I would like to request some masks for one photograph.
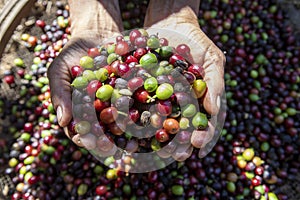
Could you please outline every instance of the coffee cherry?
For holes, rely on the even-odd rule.
[[[115,102],[114,103],[115,107],[120,111],[128,111],[128,109],[132,107],[134,101],[131,97],[127,96],[122,96],[118,98],[117,98]]]
[[[131,119],[133,123],[136,123],[140,117],[139,111],[138,110],[134,108],[130,108],[128,114],[128,115],[130,119],[130,121]],[[132,122],[129,121],[128,123],[130,124]]]
[[[181,129],[186,129],[190,127],[189,123],[190,123],[189,119],[184,117],[181,117],[179,121],[180,130]]]
[[[129,47],[128,43],[124,41],[121,41],[117,43],[115,47],[115,53],[121,56],[122,56],[126,55],[129,51]]]
[[[99,49],[94,47],[95,48],[91,48],[87,50],[89,51],[87,52],[89,57],[94,58],[98,56],[100,56],[100,52]]]
[[[88,81],[95,80],[96,78],[96,77],[93,71],[91,70],[84,70],[82,74],[82,77],[86,78]]]
[[[35,24],[37,24],[35,25],[41,28],[41,29],[45,29],[44,28],[46,25],[45,21],[41,20],[37,19],[39,20],[36,20]]]
[[[160,38],[159,40],[160,46],[168,46],[169,43],[167,39],[165,38]]]
[[[189,83],[189,84],[193,84],[196,79],[196,76],[192,73],[188,71],[187,71],[183,73],[183,75]]]
[[[125,59],[125,63],[129,64],[132,63],[138,63],[138,59],[132,55],[128,55]]]
[[[150,124],[155,128],[162,128],[163,122],[164,121],[162,116],[156,113],[155,113],[151,115],[150,118]]]
[[[147,46],[152,49],[155,49],[160,47],[160,42],[158,38],[159,37],[154,36],[149,38],[148,38],[147,42]]]
[[[84,56],[80,58],[80,60],[79,65],[85,69],[90,69],[94,67],[94,61],[92,57],[86,56]]]
[[[95,191],[97,195],[102,196],[106,194],[107,190],[108,190],[106,185],[100,185],[96,187]]]
[[[96,92],[96,97],[102,101],[107,101],[111,98],[113,91],[113,87],[111,85],[105,84],[107,85],[102,85]]]
[[[99,99],[95,99],[94,104],[95,109],[97,112],[101,112],[104,108],[106,108],[110,106],[110,102],[108,101],[102,101]]]
[[[130,79],[127,84],[129,89],[132,91],[134,91],[141,87],[142,85],[143,87],[144,81],[141,77],[135,77],[131,79]]]
[[[138,30],[132,30],[129,35],[130,42],[134,44],[135,44],[136,37],[137,38],[142,36],[142,33]]]
[[[106,123],[104,124],[109,124],[113,122],[117,119],[118,115],[118,112],[116,108],[114,107],[110,107],[103,109],[100,114],[100,118],[101,122]]]
[[[139,62],[143,68],[148,69],[146,70],[153,68],[151,67],[155,67],[158,63],[158,61],[156,55],[152,53],[148,53],[144,55],[140,58]]]
[[[167,130],[161,129],[160,129],[156,131],[155,136],[156,140],[160,142],[165,142],[169,140],[169,136],[167,132],[165,131]]]
[[[254,153],[254,150],[252,148],[249,148],[245,149],[242,155],[245,160],[249,161],[253,159],[255,151]]]
[[[96,92],[102,85],[103,84],[99,81],[97,80],[93,80],[90,82],[89,83],[86,88],[87,94],[92,97],[94,97],[96,93]]]
[[[184,61],[186,60],[180,55],[178,54],[173,54],[169,59],[169,63],[173,65],[175,65],[175,62],[179,60]]]
[[[203,78],[205,73],[203,67],[199,65],[196,64],[192,64],[194,65],[191,65],[188,67],[188,71],[192,73],[197,77],[195,78]]]
[[[135,91],[133,97],[134,95],[134,99],[141,103],[147,103],[148,99],[152,98],[149,96],[149,94],[145,89],[141,88]]]
[[[147,37],[143,36],[139,36],[141,37],[137,37],[134,42],[135,46],[139,48],[145,48],[147,45]]]
[[[138,48],[133,52],[133,56],[138,60],[141,60],[139,59],[147,53],[147,50],[144,48]]]
[[[193,126],[197,129],[205,129],[208,125],[208,121],[207,117],[204,113],[198,112],[197,112],[193,118],[192,121]]]
[[[84,69],[80,66],[76,65],[74,66],[72,66],[71,69],[71,73],[73,78],[74,78],[81,75]]]
[[[118,123],[114,122],[112,123],[111,123],[108,125],[109,129],[113,135],[117,135],[118,136],[123,134],[126,128],[124,123]]]
[[[179,125],[178,121],[175,119],[171,118],[167,118],[163,123],[163,127],[166,131],[167,132],[171,134],[174,134],[178,132],[180,128]]]
[[[110,65],[115,61],[117,60],[119,56],[117,55],[119,54],[114,53],[112,53],[108,55],[107,60],[108,61],[106,61],[108,65]]]
[[[159,55],[163,58],[168,59],[173,53],[174,50],[173,49],[171,46],[163,46],[160,48]]]
[[[158,82],[157,82],[156,78],[152,77],[148,78],[147,78],[144,83],[144,87],[146,91],[150,92],[154,92],[156,90],[158,86]]]
[[[181,55],[185,57],[190,55],[190,51],[191,51],[188,45],[184,44],[179,44],[176,48],[176,52],[180,55]]]
[[[205,93],[207,88],[206,84],[203,80],[199,79],[195,80],[197,81],[194,81],[193,85],[193,89],[197,98],[201,98],[204,94]]]
[[[183,195],[184,191],[184,188],[180,185],[173,185],[171,188],[172,193],[177,196],[179,196]]]
[[[80,76],[77,77],[72,81],[71,86],[76,87],[74,88],[80,89],[84,88],[88,85],[88,81],[87,78]]]
[[[159,85],[156,91],[156,95],[158,99],[162,100],[166,100],[166,99],[170,98],[174,91],[172,85],[168,83],[164,83],[160,85]]]
[[[156,103],[156,108],[158,113],[163,116],[167,116],[171,114],[172,112],[172,102],[169,100],[159,100],[157,104]]]
[[[91,128],[91,124],[87,121],[81,121],[77,123],[76,123],[74,128],[75,132],[81,135],[84,135],[90,132]]]
[[[124,63],[120,63],[118,66],[117,73],[120,77],[125,78],[129,77],[131,75],[130,70],[131,69],[128,64]]]
[[[97,79],[98,80],[102,82],[106,81],[109,75],[109,73],[108,69],[104,68],[100,68],[99,70],[95,71],[94,72],[95,75]]]
[[[184,117],[188,117],[186,118],[192,117],[196,114],[197,110],[195,105],[193,104],[188,104],[182,108],[182,116]]]
[[[4,77],[4,81],[8,84],[10,85],[14,83],[15,83],[15,79],[13,75],[5,75]]]

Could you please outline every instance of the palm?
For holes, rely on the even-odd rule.
[[[79,38],[72,38],[67,44],[59,55],[52,63],[48,71],[48,75],[50,82],[51,94],[52,102],[55,108],[60,104],[63,110],[64,115],[59,122],[61,127],[66,127],[69,123],[72,118],[72,109],[71,94],[72,90],[71,85],[72,78],[71,73],[71,66],[78,65],[81,57],[87,54],[88,49],[92,47],[96,47],[99,43],[96,41],[100,41],[99,38],[91,38],[87,40]],[[70,137],[73,137],[69,133],[65,133]]]
[[[212,116],[209,122],[208,130],[194,131],[191,140],[191,142],[195,147],[200,148],[199,157],[205,156],[211,149],[220,133],[215,131],[217,125],[222,125],[224,121],[224,108],[224,104],[221,104],[221,100],[224,100],[223,96],[224,86],[224,81],[223,77],[224,71],[223,67],[225,62],[225,58],[223,54],[201,30],[199,27],[191,24],[182,24],[180,25],[174,24],[174,26],[169,25],[163,29],[149,28],[153,33],[158,32],[160,37],[164,37],[168,38],[170,46],[176,46],[183,43],[187,44],[191,50],[192,63],[196,63],[204,67],[205,74],[203,78],[207,85],[208,89],[204,97],[203,102],[204,107],[208,113]],[[177,153],[182,157],[176,157],[177,160],[184,160],[189,157],[192,149],[184,148],[190,152]]]

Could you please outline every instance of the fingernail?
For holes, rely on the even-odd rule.
[[[221,100],[219,94],[216,99],[216,105],[219,111],[221,104]]]
[[[60,122],[62,118],[62,110],[61,106],[58,106],[57,110],[56,110],[58,122]]]

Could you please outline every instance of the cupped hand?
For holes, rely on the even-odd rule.
[[[163,29],[167,31],[160,31],[160,37],[167,37],[171,46],[185,43],[190,46],[193,62],[204,67],[204,74],[203,79],[206,83],[207,89],[202,102],[205,109],[211,116],[208,126],[205,130],[196,130],[192,133],[191,142],[191,146],[194,147],[199,148],[199,152],[198,156],[201,158],[205,156],[209,153],[216,142],[221,132],[216,132],[216,126],[223,126],[225,110],[222,100],[224,101],[223,95],[224,91],[224,67],[226,60],[223,53],[207,36],[201,29],[198,23],[197,11],[200,1],[192,1],[188,0],[184,1],[170,1],[168,5],[163,4],[156,0],[152,0],[149,5],[144,25],[145,27]],[[177,160],[182,161],[188,158],[192,152],[191,148],[185,148],[179,147],[174,152],[172,156]],[[175,33],[170,35],[170,31]],[[160,12],[160,16],[156,14]],[[168,11],[167,7],[171,8]]]
[[[187,39],[187,44],[190,44],[191,51],[192,63],[195,63],[203,67],[204,71],[203,78],[207,86],[207,90],[203,97],[202,101],[204,108],[211,117],[208,123],[208,128],[204,130],[195,130],[192,134],[191,140],[191,144],[195,147],[200,149],[199,153],[199,157],[203,157],[208,154],[215,143],[216,143],[220,132],[216,132],[216,126],[221,126],[224,122],[222,118],[225,112],[224,105],[221,105],[224,100],[223,96],[224,88],[224,74],[225,56],[221,51],[203,32],[200,27],[192,24],[182,24],[180,28],[175,30],[186,30],[180,32],[183,36],[187,37],[186,40],[180,40],[185,42]],[[169,40],[175,42],[175,41],[179,42],[180,37],[176,37],[172,38],[172,35]]]
[[[88,49],[99,46],[102,40],[108,37],[112,37],[116,34],[119,34],[123,29],[123,28],[118,0],[104,1],[90,0],[92,1],[78,0],[69,0],[68,2],[70,9],[71,30],[72,36],[71,38],[63,48],[59,55],[51,64],[48,70],[48,76],[50,84],[51,98],[53,104],[56,111],[59,125],[64,128],[66,135],[74,141],[78,145],[82,146],[79,142],[78,137],[72,133],[69,132],[67,127],[72,118],[72,102],[71,97],[72,93],[71,80],[72,82],[71,67],[74,65],[78,65],[81,57],[87,55]]]
[[[101,39],[96,35],[92,35],[94,36],[84,37],[85,36],[71,38],[58,56],[51,64],[48,70],[48,77],[50,82],[51,98],[54,107],[56,111],[59,125],[64,128],[66,135],[74,141],[78,145],[80,145],[75,138],[73,140],[74,134],[68,131],[67,127],[70,122],[72,118],[72,99],[71,101],[72,89],[71,84],[72,80],[71,67],[79,64],[79,61],[82,56],[87,55],[87,49],[98,46]]]

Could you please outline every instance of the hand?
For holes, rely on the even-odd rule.
[[[207,91],[204,97],[203,102],[204,107],[208,113],[212,116],[209,122],[208,128],[205,130],[194,131],[191,138],[191,143],[195,148],[200,148],[199,157],[204,157],[211,150],[212,146],[206,144],[216,142],[215,131],[217,123],[222,123],[223,114],[220,110],[221,103],[221,99],[224,89],[224,74],[225,56],[221,51],[204,33],[199,27],[197,15],[197,10],[199,7],[200,1],[194,1],[190,0],[182,1],[170,1],[164,2],[156,0],[151,0],[147,12],[145,20],[145,27],[166,29],[172,31],[178,32],[175,37],[170,36],[170,34],[166,36],[171,44],[175,45],[176,44],[187,43],[191,49],[191,54],[194,60],[194,62],[203,66],[205,74],[203,78],[207,85]],[[186,147],[184,148],[178,147],[179,152],[175,150],[172,156],[177,160],[181,161],[187,159],[192,152],[192,148]],[[162,37],[164,33],[163,32],[159,34]],[[182,152],[183,148],[187,152]]]
[[[48,77],[50,81],[51,95],[52,102],[56,111],[59,125],[62,127],[66,127],[70,122],[72,118],[72,102],[71,98],[72,92],[71,84],[72,80],[71,71],[71,67],[74,65],[78,65],[79,60],[82,56],[86,55],[89,48],[94,47],[99,44],[97,41],[100,42],[100,38],[93,37],[88,39],[83,37],[77,38],[77,37],[71,39],[63,49],[59,55],[51,64],[48,71]],[[64,128],[65,132],[67,136],[73,140],[76,144],[80,146],[80,143],[74,138],[74,134],[69,132],[67,128]]]
[[[88,49],[101,44],[101,40],[108,37],[113,37],[113,35],[118,34],[122,31],[122,24],[119,7],[119,4],[117,0],[108,1],[88,0],[90,1],[80,0],[75,1],[69,0],[71,23],[71,30],[72,36],[57,58],[52,62],[48,70],[48,76],[50,83],[51,95],[51,99],[57,114],[58,122],[61,127],[63,127],[67,136],[73,140],[77,145],[82,146],[78,139],[78,135],[69,132],[67,127],[72,118],[72,102],[71,98],[72,92],[71,83],[72,79],[71,72],[71,67],[74,65],[78,65],[81,57],[87,54]]]

